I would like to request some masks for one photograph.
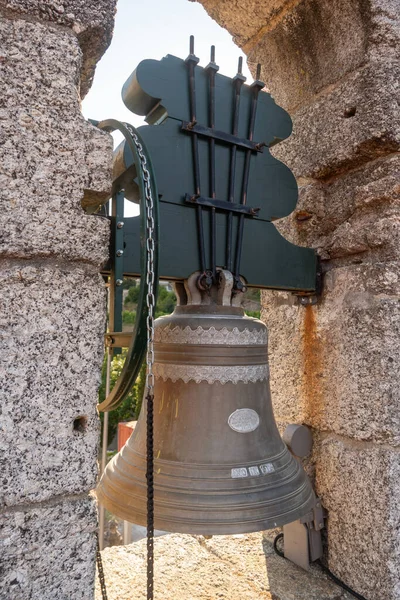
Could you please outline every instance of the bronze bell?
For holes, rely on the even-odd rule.
[[[294,458],[280,437],[273,415],[270,396],[267,345],[267,329],[261,321],[244,315],[238,295],[232,294],[233,280],[231,273],[220,270],[220,285],[203,294],[196,286],[198,273],[176,288],[180,303],[172,315],[157,319],[155,325],[154,475],[155,528],[166,531],[209,535],[242,533],[268,529],[295,521],[313,509],[315,496],[310,483],[299,461]],[[108,465],[100,481],[97,491],[98,501],[114,514],[128,521],[142,525],[146,525],[146,410],[142,410],[134,432],[125,446]]]

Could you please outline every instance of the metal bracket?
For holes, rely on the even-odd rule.
[[[267,143],[263,142],[255,142],[251,140],[239,137],[235,135],[221,131],[192,122],[183,121],[181,127],[183,131],[191,132],[208,138],[212,138],[221,142],[225,143],[256,152],[262,152]]]
[[[309,294],[305,292],[299,292],[295,293],[299,305],[304,306],[314,305],[318,304],[318,301],[322,294],[323,284],[323,274],[321,260],[317,254],[316,276],[315,285],[315,293]]]
[[[186,194],[185,197],[185,202],[191,204],[206,206],[215,208],[222,211],[235,213],[244,214],[248,216],[256,216],[260,210],[260,208],[254,208],[246,205],[215,199],[217,198],[208,198],[196,195]]]
[[[326,512],[321,503],[320,499],[316,497],[314,509],[297,521],[284,525],[283,529],[284,537],[284,554],[287,559],[306,570],[310,568],[310,563],[315,561],[322,557],[323,552],[322,543],[321,531],[324,527],[324,520],[326,516]]]
[[[129,348],[133,335],[133,331],[131,332],[108,332],[105,336],[105,346],[109,348]]]

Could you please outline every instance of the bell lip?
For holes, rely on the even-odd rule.
[[[199,535],[227,535],[253,533],[260,531],[268,530],[283,526],[296,521],[309,514],[315,505],[315,493],[311,487],[309,496],[301,505],[293,509],[282,515],[254,520],[235,521],[220,523],[205,523],[203,522],[171,520],[155,515],[154,520],[154,528],[159,531],[164,531],[167,533],[175,533]],[[145,513],[135,513],[135,521],[130,521],[132,515],[129,510],[124,510],[124,508],[114,502],[108,497],[105,498],[96,492],[98,502],[114,515],[131,523],[145,527],[147,524],[147,518]]]

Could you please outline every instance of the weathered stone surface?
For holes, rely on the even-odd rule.
[[[196,1],[202,4],[210,16],[233,35],[235,43],[241,46],[245,45],[251,40],[254,42],[259,39],[277,23],[287,11],[288,7],[299,4],[302,0],[194,0],[190,1]]]
[[[368,31],[369,15],[362,2],[343,0],[303,0],[285,13],[274,28],[269,31],[250,52],[248,56],[249,64],[263,63],[264,67],[262,75],[277,101],[288,110],[293,111],[297,105],[311,100],[314,95],[329,85],[333,84],[364,62]]]
[[[318,430],[330,431],[356,439],[396,445],[400,444],[400,405],[399,388],[396,383],[400,368],[398,346],[400,319],[399,289],[400,277],[399,262],[355,265],[330,270],[325,276],[324,296],[321,303],[314,307],[295,306],[293,298],[288,294],[277,292],[264,292],[262,317],[269,329],[269,349],[271,376],[272,398],[277,421],[283,425],[290,422],[305,423]]]
[[[96,461],[99,439],[99,423],[96,408],[103,348],[103,335],[105,324],[105,289],[100,277],[93,268],[60,262],[27,263],[18,261],[2,262],[1,274],[2,301],[0,305],[1,348],[0,353],[0,378],[2,382],[2,394],[0,428],[1,481],[0,504],[9,506],[27,502],[38,502],[57,495],[87,492],[95,485],[97,473]]]
[[[303,105],[292,115],[294,126],[292,136],[274,148],[274,155],[288,165],[294,172],[297,177],[307,177],[322,179],[356,167],[376,158],[397,151],[400,141],[400,115],[397,107],[400,95],[400,87],[398,83],[400,74],[400,62],[388,60],[384,62],[372,62],[349,75],[332,89],[328,89],[311,103]]]
[[[377,0],[372,0],[368,9],[363,1],[335,0],[305,0],[288,7],[282,14],[279,22],[273,23],[262,39],[257,39],[249,44],[252,48],[248,55],[249,64],[254,65],[259,62],[264,65],[263,76],[277,101],[290,111],[295,111],[299,105],[313,101],[316,94],[340,81],[348,74],[365,64],[367,58],[386,60],[398,58],[398,46],[400,35],[400,19],[394,3]]]
[[[1,551],[0,600],[19,600],[23,599],[38,600],[93,600],[94,586],[97,516],[95,503],[92,499],[84,497],[79,499],[65,499],[54,505],[32,507],[28,510],[14,510],[0,514],[0,545]]]
[[[400,39],[400,19],[397,3],[389,0],[372,0],[367,4],[362,0],[351,1],[339,0],[332,2],[327,0],[209,0],[200,1],[211,17],[232,34],[237,44],[248,54],[249,65],[254,74],[257,62],[262,64],[262,76],[279,104],[290,110],[302,103],[310,100],[324,88],[335,83],[370,59],[381,59],[398,58],[398,46]]]
[[[6,256],[26,258],[30,256],[60,256],[73,260],[82,260],[99,265],[107,258],[108,236],[108,224],[105,220],[83,214],[81,204],[86,189],[105,200],[109,192],[111,173],[112,139],[87,123],[81,115],[77,86],[79,75],[80,52],[76,39],[67,31],[50,31],[40,24],[23,21],[2,21],[0,25],[3,44],[1,51],[3,92],[0,102],[0,132],[1,238],[1,253]]]
[[[0,450],[1,459],[0,514],[1,600],[92,600],[94,591],[95,556],[97,516],[95,502],[85,495],[96,483],[99,423],[96,407],[102,357],[106,307],[104,283],[97,270],[108,256],[109,228],[105,220],[85,215],[81,203],[89,197],[104,201],[108,196],[111,184],[112,139],[85,122],[81,113],[79,86],[84,94],[90,83],[96,62],[110,41],[115,0],[81,1],[0,0],[0,77],[2,92],[0,100],[0,268],[1,290],[0,317],[0,373],[1,387]]]
[[[372,255],[375,261],[390,260],[398,256],[400,245],[393,228],[397,226],[399,217],[400,189],[399,173],[400,169],[400,156],[396,154],[371,162],[364,166],[325,183],[312,180],[299,179],[299,200],[295,211],[287,218],[277,221],[276,225],[283,236],[296,244],[315,248],[322,259],[350,257],[358,254],[363,259]]]
[[[316,450],[317,488],[329,513],[328,526],[328,556],[330,569],[359,593],[369,599],[396,600],[400,599],[400,576],[398,566],[400,558],[400,540],[398,534],[400,523],[398,507],[398,500],[400,493],[400,451],[370,444],[355,443],[348,440],[327,436]]]
[[[41,20],[68,27],[76,34],[83,52],[83,57],[80,82],[82,97],[86,94],[90,87],[93,79],[95,67],[97,62],[108,47],[111,41],[114,23],[114,17],[116,6],[116,0],[0,0],[0,9],[6,10],[4,15],[15,18],[18,14],[30,18],[35,17]]]
[[[277,531],[268,531],[264,536],[260,533],[246,535],[216,536],[211,539],[195,536],[172,534],[157,538],[155,542],[155,597],[165,600],[209,600],[219,598],[229,600],[351,600],[350,596],[326,578],[316,566],[309,574],[285,559],[278,557],[273,550],[272,542]],[[102,553],[109,600],[131,600],[133,589],[137,600],[145,600],[145,569],[146,553],[145,540],[127,546],[107,548]],[[100,588],[96,582],[96,600],[101,600]]]

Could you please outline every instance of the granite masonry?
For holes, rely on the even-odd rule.
[[[212,17],[231,32],[246,54],[254,74],[256,62],[262,64],[262,76],[276,101],[289,111],[295,124],[292,136],[274,149],[274,154],[294,171],[299,185],[299,202],[295,213],[277,224],[282,234],[295,243],[316,248],[321,257],[324,274],[324,292],[316,306],[300,307],[289,293],[264,292],[262,317],[269,327],[272,391],[276,418],[282,430],[290,422],[308,424],[314,431],[315,446],[309,469],[315,476],[316,488],[329,512],[325,560],[337,575],[369,600],[400,600],[400,419],[399,382],[400,272],[399,156],[400,126],[399,100],[400,5],[396,0],[204,0],[200,1]]]
[[[262,315],[269,328],[272,387],[276,418],[281,429],[289,422],[306,423],[313,428],[315,444],[309,467],[328,513],[326,560],[333,571],[369,600],[400,600],[399,296],[399,137],[399,62],[400,14],[398,0],[201,0],[210,15],[230,31],[246,53],[253,72],[258,61],[262,64],[262,76],[278,103],[292,113],[294,134],[273,151],[294,170],[299,183],[300,201],[293,216],[276,224],[284,235],[296,243],[317,248],[324,270],[324,292],[316,307],[300,307],[288,293],[264,293]],[[116,0],[0,0],[0,76],[2,84],[0,103],[0,270],[1,276],[0,341],[1,414],[0,419],[0,600],[93,600],[97,511],[90,493],[96,482],[99,433],[96,408],[105,321],[105,290],[98,270],[107,253],[109,231],[105,220],[85,214],[81,206],[106,198],[110,188],[112,147],[110,138],[87,123],[81,115],[80,100],[90,86],[96,63],[110,42]]]
[[[56,0],[0,0],[0,75],[2,91],[0,101],[0,269],[1,291],[0,316],[0,378],[1,382],[0,451],[1,470],[0,501],[0,600],[93,600],[94,588],[97,515],[95,502],[89,494],[96,482],[99,427],[96,405],[102,358],[105,321],[105,288],[98,269],[107,256],[109,229],[106,221],[83,213],[82,202],[90,198],[106,199],[111,179],[112,140],[85,121],[81,113],[80,99],[90,86],[96,64],[111,40],[116,0]]]

